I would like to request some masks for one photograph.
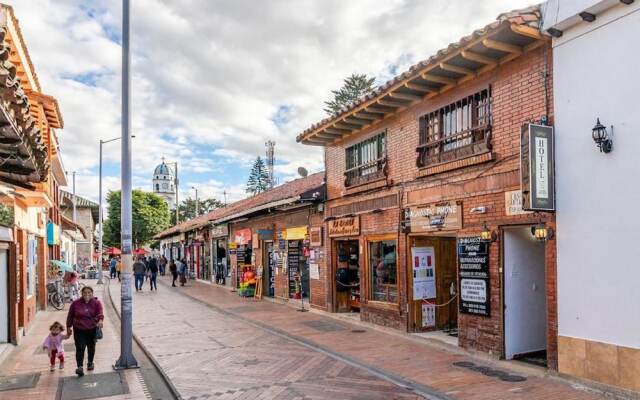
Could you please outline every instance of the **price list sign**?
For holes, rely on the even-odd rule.
[[[475,315],[490,317],[490,286],[489,263],[489,244],[478,237],[466,237],[458,239],[458,254],[460,298],[460,313]]]

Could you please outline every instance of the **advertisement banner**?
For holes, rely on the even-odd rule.
[[[413,300],[436,299],[435,261],[435,251],[433,247],[411,247],[413,278]]]
[[[480,237],[466,237],[458,239],[458,255],[460,299],[460,313],[490,317],[490,285],[489,262],[489,246],[487,242],[482,241]]]

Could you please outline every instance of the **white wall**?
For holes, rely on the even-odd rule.
[[[620,4],[599,15],[593,24],[581,22],[554,41],[554,82],[556,137],[558,284],[559,334],[631,347],[640,348],[640,78],[640,4],[637,0],[631,7]],[[599,153],[591,137],[591,130],[597,118],[611,130],[610,125],[614,125],[613,150],[610,154]]]

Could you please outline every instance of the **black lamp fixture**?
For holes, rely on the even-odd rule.
[[[554,237],[554,230],[551,228],[546,227],[544,223],[540,223],[537,225],[532,227],[531,230],[532,235],[534,236],[536,240],[541,241],[547,241]]]
[[[482,241],[487,242],[493,242],[497,240],[497,234],[489,229],[489,228],[485,220],[483,227],[483,229],[480,233],[480,237]]]
[[[612,148],[612,140],[610,139],[605,126],[601,124],[599,118],[597,118],[597,124],[593,127],[592,132],[592,137],[594,141],[600,150],[602,152],[607,153],[611,152]]]

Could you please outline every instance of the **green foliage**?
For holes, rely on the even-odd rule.
[[[268,187],[268,172],[265,164],[259,155],[255,161],[251,170],[248,180],[246,188],[246,192],[255,195],[262,192],[266,191]]]
[[[353,74],[344,80],[343,86],[338,90],[333,90],[333,99],[325,102],[326,106],[325,111],[331,116],[337,115],[342,108],[358,100],[365,95],[371,93],[375,88],[374,84],[375,78],[369,77],[365,74]]]
[[[7,226],[12,226],[14,223],[14,211],[13,206],[9,206],[0,203],[0,225]]]
[[[132,239],[134,248],[141,247],[149,243],[156,234],[166,229],[170,226],[170,217],[168,207],[164,200],[156,194],[135,190],[132,192]],[[121,231],[121,191],[108,192],[107,200],[108,206],[108,217],[105,222],[104,231],[104,242],[106,246],[115,246],[120,247]]]
[[[184,221],[195,217],[196,208],[196,204],[195,199],[187,198],[180,203],[179,210],[180,221]],[[214,198],[209,199],[198,199],[199,215],[203,215],[215,209],[219,208],[224,207],[224,203]],[[175,210],[171,214],[171,219],[172,225],[175,225]]]

